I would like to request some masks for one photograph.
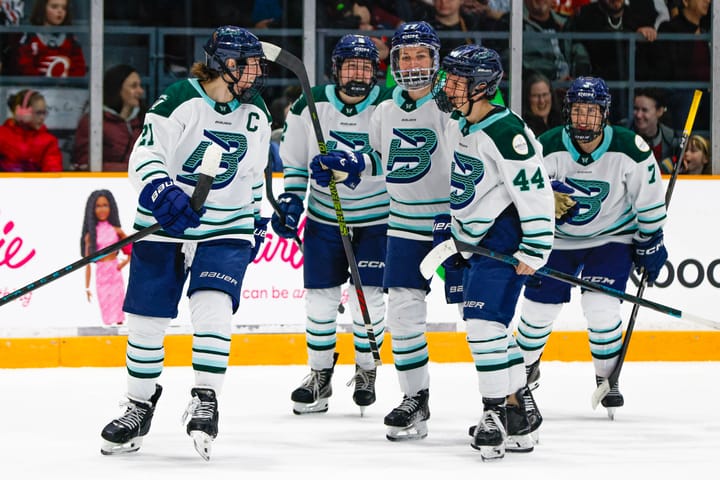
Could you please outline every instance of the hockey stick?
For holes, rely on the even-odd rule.
[[[366,330],[370,348],[375,364],[379,366],[381,362],[376,339],[363,290],[358,268],[349,235],[335,181],[331,176],[329,187],[337,219],[345,255],[349,265],[351,277],[355,289]],[[302,91],[307,102],[308,109],[320,153],[326,154],[327,150],[317,112],[305,66],[299,58],[271,43],[261,42],[264,53],[267,59],[288,69],[294,73],[300,82]]]
[[[552,278],[563,282],[617,298],[678,318],[694,322],[720,331],[720,322],[696,316],[665,305],[631,295],[604,285],[589,281],[555,270],[545,267],[535,270],[538,275]],[[476,253],[512,265],[516,265],[520,262],[515,257],[490,250],[483,247],[465,243],[454,239],[450,239],[443,242],[431,250],[422,261],[420,265],[421,274],[427,279],[431,278],[438,266],[450,256],[460,252],[467,252]]]
[[[623,366],[639,309],[639,305],[635,304],[633,306],[621,347],[619,355],[618,361],[610,375],[599,385],[593,393],[591,399],[592,408],[595,409],[602,400],[610,391],[612,386],[617,385],[618,380]],[[670,202],[678,176],[681,162],[687,147],[687,143],[693,127],[696,115],[702,95],[702,91],[695,90],[694,95],[685,124],[680,142],[680,153],[675,164],[667,189],[665,196],[666,209],[669,208]],[[641,297],[644,293],[648,276],[647,272],[643,270],[637,293],[637,297]]]
[[[159,231],[162,227],[158,222],[123,239],[60,269],[8,294],[0,299],[1,306],[27,293],[50,283],[66,275],[100,259],[132,243]],[[210,191],[220,163],[222,151],[208,147],[198,168],[199,175],[198,180],[190,201],[193,209],[197,211],[201,209]]]

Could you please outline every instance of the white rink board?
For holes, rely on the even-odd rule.
[[[36,178],[0,177],[0,294],[4,295],[80,259],[80,238],[86,199],[94,189],[110,189],[118,202],[123,230],[131,235],[136,196],[126,178]],[[720,232],[720,182],[713,180],[681,180],[676,185],[665,232],[666,243],[674,273],[669,282],[667,269],[661,274],[660,283],[665,285],[648,289],[646,298],[706,318],[714,318],[720,280],[720,256],[714,242]],[[260,258],[248,271],[244,284],[241,306],[234,319],[235,331],[280,332],[303,332],[305,319],[301,269],[302,257],[291,242],[279,239],[270,230]],[[97,303],[88,303],[84,294],[84,267],[0,308],[0,336],[44,336],[60,330],[102,326]],[[456,307],[444,304],[440,282],[428,299],[430,330],[463,330]],[[706,328],[643,308],[635,326],[639,330],[702,330]],[[584,330],[586,326],[576,297],[563,311],[554,330]],[[171,323],[181,330],[190,325],[186,298],[180,304],[180,316]],[[347,311],[339,317],[340,329],[347,331],[351,322]],[[273,180],[275,196],[282,192],[282,178]],[[266,203],[263,214],[270,216],[270,206]],[[631,305],[626,304],[624,318],[628,317]],[[636,294],[636,288],[631,285],[627,293]],[[678,278],[678,265],[683,275]],[[698,282],[699,270],[703,278]]]

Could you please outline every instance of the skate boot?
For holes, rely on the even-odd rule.
[[[212,444],[218,433],[218,423],[219,419],[218,404],[215,391],[210,388],[206,388],[197,387],[191,389],[192,398],[182,418],[183,423],[187,422],[186,430],[189,436],[193,439],[195,448],[202,458],[209,462],[211,452]]]
[[[376,368],[369,370],[365,370],[356,365],[355,375],[353,377],[346,385],[349,386],[355,384],[354,388],[353,399],[356,405],[360,406],[361,416],[363,416],[365,408],[366,407],[374,403],[376,400],[375,390]]]
[[[505,444],[507,437],[506,423],[507,423],[505,399],[483,399],[484,407],[484,413],[474,431],[473,439],[470,445],[473,449],[480,450],[482,461],[497,460],[503,458],[505,453]]]
[[[143,438],[149,431],[156,404],[162,393],[161,385],[156,385],[156,391],[149,401],[143,401],[130,398],[121,405],[127,407],[123,415],[105,426],[101,433],[103,440],[101,447],[101,453],[105,455],[134,452],[141,447]]]
[[[607,409],[608,417],[612,420],[614,420],[615,411],[618,407],[622,407],[624,404],[624,397],[619,391],[619,386],[617,382],[615,385],[611,386],[610,390],[607,394],[601,401],[602,406]],[[605,381],[605,378],[596,375],[596,385],[599,386]]]
[[[425,438],[428,432],[426,422],[430,418],[429,405],[429,389],[424,389],[412,396],[404,395],[401,404],[384,417],[384,424],[388,427],[386,438],[391,441],[406,440],[415,440]]]
[[[328,369],[314,370],[304,379],[302,385],[293,391],[290,398],[294,402],[293,413],[297,415],[312,413],[322,413],[328,411],[328,399],[332,394],[332,387],[331,380],[333,375],[335,363],[338,357],[337,353],[334,354],[333,367]]]
[[[530,390],[535,390],[539,385],[540,372],[539,368],[540,360],[540,359],[531,364],[525,366],[526,372],[527,381],[527,385]]]
[[[528,385],[519,390],[516,394],[524,407],[527,415],[530,426],[530,431],[534,444],[539,443],[539,427],[541,426],[543,419],[535,401],[531,390]]]

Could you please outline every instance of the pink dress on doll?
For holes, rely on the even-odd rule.
[[[96,292],[101,313],[103,323],[107,325],[122,324],[125,319],[122,309],[125,294],[123,277],[118,267],[117,256],[114,260],[96,261]],[[97,251],[119,241],[119,237],[114,227],[107,221],[99,221],[96,226],[97,242]]]

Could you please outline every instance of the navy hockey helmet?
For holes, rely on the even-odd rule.
[[[456,109],[451,100],[458,97],[446,92],[447,76],[449,74],[468,79],[464,94],[466,98],[462,103],[472,102],[472,98],[479,94],[488,100],[494,97],[503,76],[503,69],[499,54],[494,50],[477,45],[470,45],[463,45],[452,50],[442,61],[442,68],[435,76],[432,93],[437,105],[442,111],[450,112]]]
[[[238,100],[246,102],[251,100],[262,90],[265,80],[265,69],[264,54],[261,43],[257,37],[246,29],[237,26],[226,25],[217,28],[205,44],[204,49],[206,56],[206,63],[209,68],[225,74],[232,78],[233,82],[228,84],[231,91]],[[257,58],[261,60],[259,65],[261,70],[250,87],[244,89],[238,97],[234,91],[234,85],[239,82],[248,63],[247,58]],[[230,65],[235,65],[231,69]]]
[[[364,97],[368,95],[370,91],[377,81],[377,75],[379,63],[379,53],[377,48],[371,39],[365,35],[345,34],[337,43],[332,52],[332,77],[334,82],[340,90],[352,97]],[[369,82],[364,82],[356,80],[352,80],[343,85],[340,78],[340,71],[344,62],[350,59],[363,59],[370,60],[372,65],[372,75]]]
[[[572,83],[566,93],[563,108],[563,115],[566,129],[569,135],[579,142],[586,143],[591,141],[598,137],[602,132],[607,123],[611,101],[611,95],[607,86],[603,79],[596,77],[578,77]],[[591,126],[591,128],[582,128],[573,124],[571,116],[574,104],[592,104],[600,106],[600,114],[601,118],[599,120],[585,117],[581,119],[582,123]]]
[[[433,77],[439,68],[440,58],[440,39],[431,25],[423,21],[404,23],[397,29],[391,40],[390,63],[391,70],[397,84],[407,90],[418,90],[430,85]],[[428,49],[431,59],[431,65],[427,67],[422,67],[414,65],[404,68],[400,67],[400,58],[401,49],[406,47],[424,47]]]

